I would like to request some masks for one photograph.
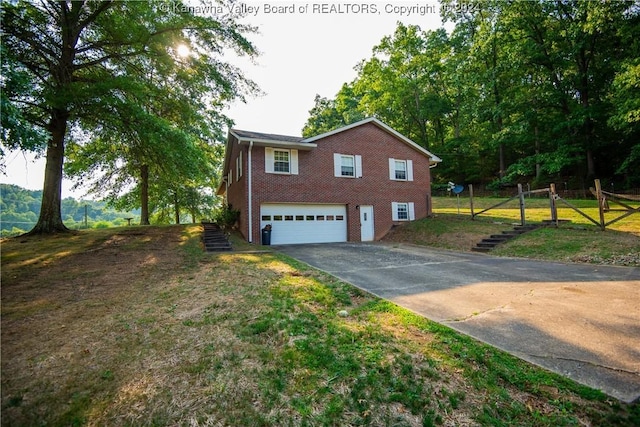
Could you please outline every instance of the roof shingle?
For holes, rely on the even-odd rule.
[[[254,139],[274,141],[298,143],[302,142],[304,138],[300,136],[293,136],[273,134],[257,132],[241,130],[236,129],[232,129],[232,132],[239,137],[243,139]]]

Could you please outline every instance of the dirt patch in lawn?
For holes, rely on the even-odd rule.
[[[136,312],[140,307],[128,307],[135,301],[140,302],[139,294],[161,280],[169,280],[182,270],[185,252],[179,248],[185,240],[182,227],[153,227],[142,231],[134,228],[55,236],[5,239],[2,243],[2,372],[3,422],[21,407],[30,407],[31,414],[23,414],[12,420],[18,424],[27,425],[35,420],[44,419],[52,401],[66,395],[66,401],[57,403],[73,413],[73,407],[91,394],[77,388],[77,379],[84,378],[88,389],[93,388],[95,383],[107,381],[114,376],[113,361],[122,351],[112,345],[119,331],[153,321],[153,312],[147,320],[139,318],[126,319],[126,312]],[[63,423],[74,421],[73,417],[58,419]]]
[[[110,233],[94,234],[90,240],[79,236],[57,236],[52,238],[34,237],[20,237],[3,241],[3,260],[13,261],[2,266],[2,290],[3,314],[10,314],[12,305],[35,301],[39,304],[57,307],[80,300],[86,301],[91,300],[102,303],[111,299],[119,299],[123,290],[135,283],[140,285],[180,268],[184,257],[177,244],[185,241],[181,234],[182,228],[170,227],[154,227],[144,231],[123,229],[115,234]],[[76,240],[78,245],[69,250],[67,243]]]

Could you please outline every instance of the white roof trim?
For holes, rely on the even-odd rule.
[[[282,148],[297,148],[301,150],[310,150],[317,147],[317,144],[311,143],[298,143],[285,141],[267,140],[248,138],[243,139],[239,139],[239,144],[243,145],[247,145],[251,142],[253,142],[255,146],[260,146]]]
[[[395,136],[416,150],[429,157],[433,163],[441,162],[442,161],[439,157],[425,149],[406,137],[384,123],[375,117],[371,117],[340,128],[309,138],[302,140],[306,143],[310,143],[347,130],[360,126],[367,123],[372,123],[383,129],[389,133]]]

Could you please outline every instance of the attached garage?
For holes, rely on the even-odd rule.
[[[315,243],[347,242],[347,218],[345,205],[325,204],[261,204],[260,228],[262,229],[268,224],[272,225],[271,241],[273,245],[282,244]]]

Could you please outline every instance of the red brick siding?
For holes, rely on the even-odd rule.
[[[236,137],[230,136],[229,144],[227,145],[227,149],[231,149],[231,155],[229,159],[229,170],[225,171],[228,173],[230,169],[232,173],[232,180],[231,184],[228,188],[227,195],[227,202],[232,208],[240,211],[239,226],[239,230],[244,238],[248,240],[248,203],[247,180],[247,148],[238,144]],[[236,161],[238,157],[241,150],[242,152],[242,169],[243,175],[237,180]]]
[[[414,202],[416,220],[428,215],[427,199],[430,194],[430,174],[428,158],[371,122],[316,141],[318,146],[310,151],[298,151],[299,175],[265,174],[265,147],[253,147],[252,157],[253,171],[253,242],[260,242],[260,204],[265,203],[333,203],[347,205],[348,241],[360,241],[360,227],[358,205],[374,205],[375,240],[382,238],[393,227],[391,202]],[[334,153],[362,156],[363,178],[334,178]],[[246,191],[236,191],[246,186],[246,153],[243,153],[244,175],[240,183],[234,181],[229,190],[229,203],[242,211],[241,222],[245,238],[247,232]],[[389,179],[389,158],[413,160],[413,181],[394,181]],[[235,169],[237,144],[234,144],[230,165]]]

